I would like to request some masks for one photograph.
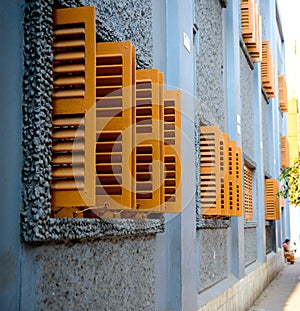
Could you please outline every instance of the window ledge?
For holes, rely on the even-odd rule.
[[[230,227],[231,221],[230,219],[223,220],[219,219],[200,219],[197,223],[197,229],[209,229],[222,228],[226,228]]]

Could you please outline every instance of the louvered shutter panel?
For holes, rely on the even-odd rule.
[[[235,141],[230,140],[228,144],[229,145],[228,149],[229,165],[229,212],[230,216],[235,216],[235,212],[237,203],[236,182],[236,145]]]
[[[122,209],[135,208],[134,184],[133,175],[134,175],[133,156],[132,149],[134,145],[133,120],[134,105],[135,99],[135,49],[130,42],[111,42],[107,43],[97,43],[96,54],[96,129],[97,133],[96,150],[96,197],[97,207],[101,207],[105,206],[105,209]],[[117,211],[105,212],[102,209],[103,217],[118,217]]]
[[[262,85],[266,93],[269,98],[273,98],[276,96],[275,83],[275,78],[274,65],[271,50],[269,46],[269,42],[267,41],[263,41],[262,44],[262,62],[261,67]]]
[[[236,147],[235,154],[235,167],[236,185],[235,189],[236,197],[236,205],[233,214],[233,216],[242,216],[242,151],[240,147]]]
[[[182,188],[181,185],[181,124],[180,101],[181,95],[179,90],[164,90],[163,125],[164,158],[164,190],[163,194],[164,196],[165,212],[182,212],[181,203]]]
[[[136,70],[136,100],[135,117],[136,145],[135,149],[136,177],[136,197],[137,209],[159,211],[162,209],[162,198],[161,191],[163,191],[162,169],[161,167],[163,163],[162,134],[161,127],[162,105],[160,101],[160,79],[158,70],[154,69]]]
[[[289,144],[288,140],[286,136],[282,136],[280,137],[281,145],[281,166],[284,168],[288,168],[290,165],[290,159],[289,148]]]
[[[220,151],[220,144],[221,136],[218,126],[201,126],[200,129],[200,199],[202,212],[202,216],[221,216],[221,197],[220,193],[221,189],[221,174]]]
[[[278,183],[277,180],[273,179],[266,179],[265,182],[265,191],[266,211],[266,220],[279,220],[280,218],[279,203],[279,199],[277,195],[279,191]]]
[[[253,219],[253,206],[252,195],[253,197],[252,186],[253,182],[252,177],[252,169],[245,165],[244,168],[244,197],[245,213],[245,217],[246,221],[252,221]]]
[[[228,134],[222,134],[221,145],[220,144],[221,171],[221,194],[220,192],[221,198],[221,215],[225,216],[230,216],[229,205],[229,153],[228,155],[229,149],[229,143]]]
[[[279,75],[278,78],[279,96],[279,100],[280,108],[282,112],[288,112],[288,103],[287,88],[286,81],[284,75]]]
[[[259,14],[259,6],[252,0],[241,0],[241,17],[242,35],[251,57],[254,62],[261,62],[262,52],[262,32],[261,17]]]
[[[94,157],[95,151],[95,114],[94,110],[95,98],[95,7],[79,7],[81,8],[63,9],[55,10],[54,14],[53,41],[53,99],[52,124],[53,128],[52,161],[52,181],[51,185],[52,209],[54,217],[73,217],[73,213],[78,207],[95,205],[95,187],[94,183],[95,175],[94,169],[95,165]]]

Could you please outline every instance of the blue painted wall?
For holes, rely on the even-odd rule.
[[[0,310],[19,310],[20,276],[20,259],[21,255],[20,226],[21,184],[22,154],[21,146],[22,102],[22,58],[23,22],[23,8],[24,1],[16,1],[5,0],[1,1],[0,14],[0,40],[1,44],[0,57],[1,112],[0,129],[3,143],[0,148],[0,199],[1,205],[0,246]]]

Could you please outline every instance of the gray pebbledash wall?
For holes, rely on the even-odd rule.
[[[240,84],[241,104],[242,108],[241,109],[241,120],[242,142],[242,147],[243,153],[247,154],[247,157],[254,161],[254,128],[253,105],[256,103],[253,103],[253,74],[244,54],[241,49],[240,56]]]
[[[196,54],[196,67],[197,89],[197,110],[200,119],[201,125],[219,125],[223,133],[226,129],[225,122],[225,117],[226,113],[225,109],[224,76],[224,52],[223,29],[222,7],[219,0],[195,0],[195,21],[199,27],[198,33],[196,37],[198,41],[196,45],[198,48]]]
[[[108,223],[99,219],[54,219],[49,217],[50,203],[51,126],[52,56],[51,50],[52,38],[52,15],[54,7],[69,6],[94,5],[96,1],[58,1],[54,4],[52,0],[46,1],[26,1],[24,23],[24,47],[23,116],[23,153],[24,157],[23,172],[22,234],[25,241],[35,242],[42,241],[37,244],[25,243],[22,261],[23,266],[22,285],[22,310],[58,310],[62,309],[75,310],[152,310],[155,303],[155,274],[154,269],[155,233],[163,231],[162,220],[139,221],[129,220],[113,220]],[[131,39],[137,46],[138,68],[152,66],[152,10],[151,1],[137,1],[133,4],[126,1],[97,1],[97,38],[103,41],[118,41]],[[103,238],[106,236],[116,236],[111,238]]]
[[[154,265],[155,235],[147,236],[106,238],[99,241],[94,241],[59,243],[47,243],[37,246],[26,245],[24,252],[23,269],[24,273],[23,278],[24,286],[28,285],[22,296],[22,310],[93,310],[97,311],[108,310],[155,310],[155,290]],[[35,285],[27,287],[30,283]]]
[[[208,228],[198,230],[199,237],[200,257],[200,282],[199,293],[209,288],[224,279],[228,277],[228,258],[227,254],[228,242],[227,244],[228,228]]]
[[[245,232],[244,231],[245,239],[245,267],[249,266],[252,263],[257,260],[257,233],[256,226],[251,227],[249,226],[244,228]]]

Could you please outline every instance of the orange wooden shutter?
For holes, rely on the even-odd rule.
[[[55,217],[72,217],[78,206],[95,206],[95,187],[94,183],[95,175],[95,163],[94,159],[95,149],[94,139],[95,135],[95,114],[94,110],[95,98],[95,7],[82,7],[78,8],[54,10],[53,45],[53,101],[52,124],[53,128],[52,161],[52,181],[51,185],[52,205],[52,210]]]
[[[259,14],[259,6],[252,0],[241,0],[241,17],[242,35],[251,57],[254,62],[261,62],[262,54],[262,32],[261,17]]]
[[[229,143],[228,134],[222,134],[222,137],[220,141],[221,145],[220,146],[220,154],[221,176],[221,194],[220,192],[221,200],[221,215],[224,216],[230,216],[229,205],[229,153],[228,155],[229,147]]]
[[[235,214],[236,207],[237,203],[236,184],[236,145],[235,141],[229,141],[228,153],[229,161],[229,212],[230,216],[234,216]]]
[[[273,179],[266,179],[265,182],[265,191],[266,211],[266,220],[279,220],[280,218],[279,203],[279,199],[277,195],[279,191],[278,188],[278,184],[277,180]]]
[[[135,96],[135,50],[129,41],[122,42],[97,43],[96,54],[96,97],[97,101],[96,108],[97,139],[96,146],[96,170],[97,174],[96,181],[96,199],[97,207],[101,207],[105,206],[105,209],[122,209],[135,208],[134,183],[133,177],[134,173],[133,158],[133,154],[132,149],[134,145],[133,119]],[[111,212],[113,217],[117,217],[116,212]]]
[[[235,170],[236,182],[236,187],[235,191],[236,195],[236,205],[233,214],[233,216],[242,216],[243,208],[242,209],[243,204],[242,199],[242,151],[240,147],[236,147],[235,154],[235,162],[236,162],[235,166],[236,172]]]
[[[287,90],[286,81],[284,75],[279,75],[278,77],[279,95],[279,100],[280,108],[282,112],[288,112],[288,101]]]
[[[221,216],[221,197],[220,193],[221,189],[221,174],[220,151],[220,144],[221,136],[218,126],[201,126],[200,129],[200,199],[202,211],[202,216]]]
[[[164,168],[165,166],[164,175],[164,196],[165,212],[178,212],[182,211],[181,202],[182,189],[181,184],[181,124],[180,101],[180,97],[181,95],[179,90],[165,90],[164,93],[163,123],[164,159]]]
[[[162,210],[162,198],[161,191],[163,191],[162,167],[163,161],[162,134],[161,127],[162,107],[160,91],[160,78],[158,70],[154,69],[147,69],[145,70],[137,70],[136,75],[136,105],[135,110],[136,146],[134,150],[136,167],[136,198],[137,208],[145,210],[158,211]]]
[[[246,165],[244,165],[244,195],[245,215],[245,220],[248,221],[252,221],[253,219],[253,203],[252,198],[253,194],[252,189],[252,182],[253,184],[252,177],[253,170]]]
[[[290,165],[290,159],[289,148],[289,144],[288,140],[286,136],[282,136],[280,137],[281,145],[281,166],[284,168],[288,168]]]
[[[274,65],[271,50],[269,46],[269,42],[267,41],[263,41],[262,44],[262,60],[261,69],[262,81],[262,85],[266,93],[269,98],[273,98],[276,96],[275,83],[275,78]]]

